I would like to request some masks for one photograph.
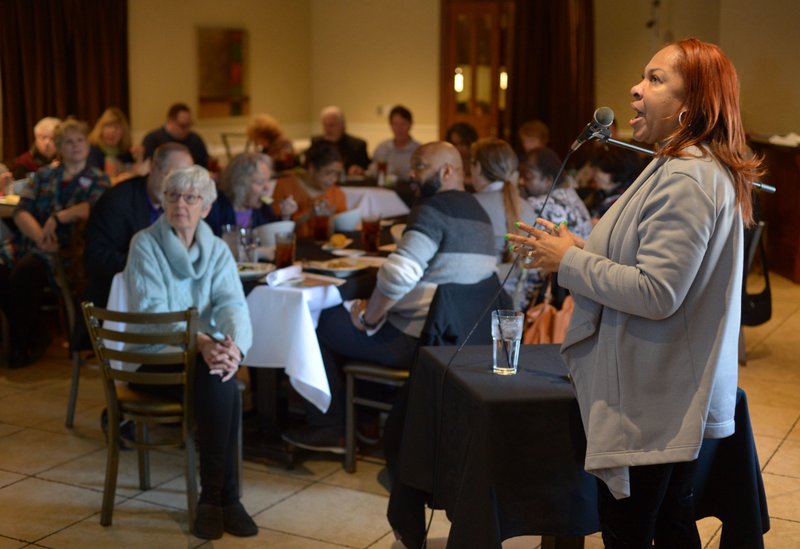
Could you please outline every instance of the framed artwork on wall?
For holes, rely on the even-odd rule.
[[[198,118],[212,118],[242,116],[248,115],[250,111],[248,87],[248,48],[247,31],[243,29],[221,28],[197,28],[198,75]]]

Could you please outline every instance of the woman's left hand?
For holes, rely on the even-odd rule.
[[[218,340],[204,334],[198,334],[198,346],[208,367],[211,374],[217,375],[221,376],[223,382],[227,381],[235,375],[241,362],[241,353],[229,335],[226,335],[223,340]]]
[[[515,253],[521,254],[529,259],[528,267],[536,268],[551,272],[557,272],[563,257],[568,249],[573,246],[583,247],[583,240],[576,237],[568,230],[566,224],[556,224],[541,218],[537,218],[536,223],[544,227],[544,230],[519,222],[518,227],[529,235],[528,237],[508,233],[507,238],[515,247]]]
[[[369,300],[363,299],[358,299],[352,306],[350,310],[350,318],[353,325],[357,330],[362,331],[366,331],[366,328],[361,321],[360,314],[365,311]]]

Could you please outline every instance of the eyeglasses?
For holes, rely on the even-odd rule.
[[[177,203],[181,197],[187,205],[193,205],[197,202],[202,199],[201,195],[195,194],[182,193],[172,192],[165,192],[165,197],[168,202],[173,203]]]

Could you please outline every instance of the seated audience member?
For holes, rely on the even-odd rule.
[[[193,119],[189,107],[183,103],[177,103],[170,106],[167,115],[167,120],[164,126],[148,133],[143,140],[144,160],[151,158],[155,149],[164,143],[175,142],[183,145],[188,148],[195,164],[208,168],[209,162],[209,156],[204,142],[200,136],[192,131]]]
[[[293,173],[280,179],[273,195],[273,204],[278,214],[285,218],[290,216],[296,223],[295,231],[300,239],[312,236],[311,219],[317,210],[325,210],[331,215],[345,211],[347,207],[345,194],[336,183],[342,170],[342,159],[335,145],[326,141],[321,141],[312,145],[305,153],[305,170],[299,173]],[[286,210],[287,206],[291,207],[294,211]]]
[[[545,147],[549,144],[549,129],[545,123],[540,120],[534,120],[523,123],[518,130],[518,135],[522,152],[521,156],[524,157],[527,153],[536,148]]]
[[[522,296],[516,294],[523,289],[517,287],[522,269],[518,268],[505,280],[515,258],[510,251],[505,237],[507,233],[520,234],[515,224],[519,220],[531,225],[536,219],[535,213],[529,204],[520,196],[518,184],[518,158],[509,144],[499,139],[488,138],[477,141],[472,147],[472,168],[474,196],[491,219],[494,235],[496,259],[499,266],[499,278],[506,281],[504,286],[516,304],[523,301]]]
[[[247,130],[248,139],[257,146],[257,151],[267,155],[272,159],[274,172],[279,172],[291,169],[297,165],[297,161],[292,143],[284,134],[277,121],[271,116],[267,114],[259,114],[254,117],[248,125]]]
[[[464,180],[466,184],[471,184],[471,176],[470,169],[472,164],[471,157],[471,145],[478,140],[478,134],[474,127],[467,123],[463,122],[458,122],[449,127],[445,134],[445,141],[454,145],[459,152],[461,156],[464,169]]]
[[[6,165],[0,162],[0,194],[13,194],[8,192],[9,186],[13,181],[13,175]]]
[[[111,107],[104,111],[89,134],[90,152],[88,163],[105,172],[114,184],[136,175],[134,168],[135,159],[133,154],[130,127],[126,116],[119,108]]]
[[[582,187],[577,189],[578,194],[583,200],[594,220],[598,220],[611,206],[630,185],[636,178],[649,160],[635,152],[606,145],[596,149],[596,154],[588,159],[587,168],[582,169]]]
[[[562,182],[552,190],[546,204],[544,202],[549,191],[560,168],[561,161],[556,153],[550,148],[543,147],[529,151],[520,165],[520,188],[537,217],[545,218],[555,224],[566,222],[569,231],[584,239],[588,238],[593,226],[589,212],[574,189]],[[544,282],[544,275],[537,269],[528,269],[524,276],[523,304],[526,305],[537,296]],[[528,261],[521,259],[524,267]]]
[[[369,165],[370,160],[367,151],[367,145],[365,141],[346,133],[344,116],[340,108],[335,106],[329,106],[321,111],[321,122],[324,135],[312,137],[312,145],[322,141],[333,143],[339,151],[346,173],[350,175],[362,175]]]
[[[272,175],[271,165],[272,161],[269,156],[261,153],[243,153],[236,156],[226,167],[222,174],[220,189],[221,190],[206,220],[217,237],[222,234],[222,226],[227,224],[252,228],[279,220],[271,205],[273,192],[275,188],[275,180]],[[280,208],[284,215],[290,216],[298,206],[292,203],[292,199],[286,198]]]
[[[293,445],[314,450],[344,454],[344,388],[341,367],[346,359],[375,361],[383,366],[400,369],[410,369],[435,290],[439,284],[451,283],[470,284],[486,279],[495,273],[495,249],[490,219],[472,195],[464,191],[460,153],[451,145],[441,141],[420,146],[412,157],[412,177],[421,184],[422,197],[412,210],[401,241],[378,272],[376,286],[369,300],[357,300],[349,311],[342,307],[326,308],[321,315],[317,332],[332,396],[329,410],[324,414],[308,402],[306,406],[308,427],[286,431],[282,438]]]
[[[1,300],[9,319],[12,348],[10,366],[17,367],[27,365],[39,358],[49,344],[43,331],[35,328],[46,284],[50,284],[53,257],[60,249],[69,245],[72,235],[72,224],[89,216],[90,206],[110,184],[108,178],[99,170],[87,164],[89,148],[87,137],[88,129],[84,122],[68,119],[56,127],[53,138],[60,162],[56,166],[48,165],[35,173],[22,191],[13,219],[21,234],[5,242],[0,249],[0,284]]]
[[[114,275],[124,269],[127,259],[130,242],[134,234],[155,222],[162,214],[163,180],[172,170],[191,166],[193,162],[187,147],[176,143],[167,143],[156,148],[152,158],[149,175],[133,177],[106,191],[92,208],[85,234],[84,265],[87,278],[85,297],[99,307],[105,307]]]
[[[410,162],[413,152],[421,145],[411,137],[410,132],[413,121],[411,112],[405,107],[399,105],[392,108],[389,115],[389,121],[394,137],[381,142],[376,148],[373,154],[373,160],[368,171],[372,175],[377,175],[382,162],[385,168],[385,173],[401,179],[408,179],[410,171]]]
[[[201,222],[216,197],[215,184],[204,167],[193,166],[174,170],[165,178],[163,195],[164,213],[154,224],[134,235],[124,273],[125,284],[131,309],[136,312],[154,313],[183,310],[195,306],[199,313],[198,352],[195,379],[196,416],[200,463],[200,494],[192,533],[202,539],[218,539],[226,532],[239,536],[255,536],[258,528],[239,500],[236,465],[238,426],[241,419],[239,390],[234,377],[244,356],[252,344],[252,330],[248,307],[235,263],[227,245],[213,234],[207,224]],[[181,399],[180,391],[176,391],[175,398]]]
[[[26,177],[30,174],[47,165],[55,158],[56,152],[56,147],[53,140],[55,128],[61,123],[60,119],[53,117],[45,117],[37,122],[34,128],[34,142],[30,149],[17,157],[13,162],[12,169],[14,179],[21,179]]]
[[[519,233],[514,223],[520,220],[530,224],[535,221],[535,213],[529,204],[520,195],[518,183],[518,159],[509,144],[499,139],[488,138],[480,140],[473,144],[471,153],[474,194],[475,198],[488,214],[492,222],[495,240],[495,249],[499,264],[514,260],[504,236],[508,233]]]

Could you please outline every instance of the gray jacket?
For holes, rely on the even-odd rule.
[[[697,457],[703,437],[720,438],[733,434],[738,363],[737,359],[743,252],[743,224],[729,172],[707,154],[693,147],[688,158],[655,158],[594,228],[584,249],[571,248],[560,262],[559,283],[572,292],[576,306],[562,350],[574,383],[587,437],[586,470],[603,479],[617,498],[630,495],[628,466],[689,461]]]

